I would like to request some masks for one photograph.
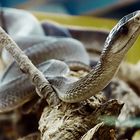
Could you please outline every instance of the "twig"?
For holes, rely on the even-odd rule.
[[[37,94],[43,98],[46,98],[47,95],[54,92],[53,91],[53,90],[51,86],[43,74],[36,68],[25,54],[17,45],[9,35],[0,27],[0,45],[1,47],[5,47],[8,52],[12,55],[19,66],[22,72],[26,73],[31,80],[33,84],[34,84],[36,88]]]

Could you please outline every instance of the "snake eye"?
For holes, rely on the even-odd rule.
[[[120,33],[126,35],[128,34],[128,27],[126,26],[122,26],[120,29]]]

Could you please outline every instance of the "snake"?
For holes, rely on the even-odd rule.
[[[0,11],[1,15],[0,13],[0,26],[5,28],[6,32],[8,32],[9,35],[13,37],[14,36],[25,36],[34,34],[35,35],[44,35],[44,32],[40,25],[39,21],[30,13],[24,10],[20,10],[11,8],[1,8]]]
[[[104,44],[104,48],[103,49],[99,60],[96,65],[94,69],[93,69],[85,76],[80,79],[67,78],[65,75],[60,75],[51,77],[49,74],[46,77],[50,83],[54,90],[58,96],[62,101],[70,103],[74,103],[82,101],[87,99],[103,90],[109,83],[114,76],[118,69],[123,59],[128,51],[132,46],[138,37],[140,33],[140,11],[137,11],[125,16],[124,16],[110,32]],[[0,87],[0,112],[2,112],[12,110],[26,102],[25,100],[29,99],[28,96],[30,92],[30,86],[29,82],[27,88],[25,85],[24,87],[24,91],[23,90],[22,86],[21,88],[16,90],[16,88],[21,86],[22,85],[23,85],[23,81],[21,81],[22,77],[24,79],[25,75],[19,75],[19,76],[12,80],[7,82],[3,82],[3,83]],[[53,52],[57,55],[60,53],[63,54],[66,50],[69,51],[67,47],[64,52],[56,52],[54,48]],[[0,42],[0,45],[3,46],[5,45]],[[73,55],[71,52],[71,57],[73,57]],[[25,92],[27,93],[23,92],[26,91],[29,93]],[[49,53],[45,55],[49,55]],[[81,55],[83,54],[78,54]]]
[[[0,26],[13,38],[17,36],[29,36],[33,34],[34,35],[41,36],[45,35],[45,34],[41,26],[39,21],[36,18],[36,17],[31,14],[31,13],[24,10],[22,10],[11,8],[2,8],[1,6],[0,11]],[[2,50],[2,48],[0,48],[0,53]]]
[[[63,37],[71,37],[76,39],[82,42],[90,56],[90,58],[93,62],[98,60],[100,54],[103,46],[103,44],[109,32],[105,30],[100,29],[102,30],[91,28],[93,29],[86,28],[82,28],[71,26],[64,27],[57,23],[53,21],[47,20],[45,20],[40,23],[37,20],[32,14],[26,11],[9,8],[1,8],[0,11],[0,25],[16,42],[19,46],[30,46],[36,43],[43,41],[45,39],[42,39],[44,34],[48,36]],[[3,58],[5,64],[7,65],[12,59],[4,48],[4,50],[2,54],[2,60]],[[27,19],[25,20],[27,20],[26,24],[24,24],[23,20]],[[20,36],[20,40],[16,38]],[[39,36],[37,37],[35,39],[35,36]],[[27,44],[28,45],[23,45],[23,44]],[[30,26],[30,30],[28,29]],[[34,36],[33,38],[30,36]],[[24,49],[26,48],[21,47]],[[8,60],[6,59],[9,58]]]
[[[30,59],[34,65],[37,65],[42,62],[46,60],[53,59],[57,59],[63,61],[64,61],[68,64],[71,69],[77,69],[81,68],[85,70],[88,70],[89,61],[89,57],[82,43],[74,39],[70,38],[58,38],[60,39],[53,37],[41,37],[41,41],[38,37],[32,37],[16,37],[17,43],[19,43],[21,48],[23,49],[26,54]],[[10,80],[16,76],[20,75],[22,73],[16,63],[16,62],[11,63],[13,61],[8,52],[6,53],[4,49],[2,53],[3,55],[2,59],[3,58],[5,62],[10,64],[3,75],[1,79],[1,82],[8,81],[10,78]],[[24,42],[25,40],[26,42],[26,43]],[[35,42],[32,41],[34,40]],[[54,51],[55,49],[55,53]]]
[[[72,37],[70,32],[69,31],[66,27],[62,26],[56,22],[49,20],[43,20],[45,21],[41,21],[41,24],[40,22],[42,29],[43,27],[43,30],[46,36],[49,36],[47,35],[52,36],[56,36],[61,37],[59,36],[66,37]]]
[[[71,37],[76,39],[83,43],[85,47],[87,52],[88,52],[90,59],[91,66],[94,66],[95,64],[98,60],[104,45],[104,43],[109,33],[109,31],[104,29],[88,28],[84,27],[72,26],[63,26],[53,21],[49,20],[45,20],[41,22],[41,26],[42,26],[44,31],[46,35],[52,36],[56,36]]]

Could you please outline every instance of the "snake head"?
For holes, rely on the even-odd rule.
[[[108,50],[112,52],[110,53],[117,54],[125,54],[132,46],[140,33],[140,10],[138,11],[137,11],[123,17],[118,23],[111,31],[106,40],[105,45],[105,50]]]

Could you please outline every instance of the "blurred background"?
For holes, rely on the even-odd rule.
[[[130,13],[140,9],[140,0],[0,0],[0,4],[1,8],[5,7],[22,9],[30,11],[41,21],[44,20],[48,20],[56,22],[64,26],[71,26],[86,28],[104,30],[111,30],[116,23],[120,19],[124,16]],[[137,42],[136,42],[134,47],[128,52],[127,59],[129,62],[136,63],[140,58],[139,54],[140,50],[139,43],[140,45],[140,36]]]
[[[75,15],[88,15],[104,17],[113,18],[119,19],[128,13],[132,12],[136,10],[140,9],[140,0],[85,0],[87,1],[83,0],[0,0],[1,2],[1,7],[9,7],[25,9],[36,11],[41,11],[46,12],[66,14]]]
[[[53,34],[56,35],[57,31],[63,34],[73,38],[78,39],[84,44],[89,54],[91,59],[96,60],[98,60],[104,44],[106,38],[109,32],[114,26],[118,21],[120,19],[124,16],[130,13],[140,9],[140,0],[0,0],[0,25],[5,25],[5,21],[3,17],[4,9],[9,8],[23,9],[31,12],[40,22],[37,22],[40,26],[45,20],[49,22],[48,27],[51,34],[53,27],[56,32]],[[34,131],[38,130],[38,116],[37,119],[34,115],[30,114],[26,116],[17,115],[18,111],[13,112],[18,116],[17,121],[13,116],[14,120],[13,122],[12,118],[9,122],[9,113],[7,118],[0,115],[0,140],[13,140],[13,136],[14,137],[22,136],[31,132],[27,131]],[[140,35],[134,45],[128,53],[125,59],[128,62],[133,63],[137,63],[140,59]],[[137,78],[131,78],[134,80],[132,84],[130,80],[131,85],[134,89],[136,91],[140,90],[139,82],[140,78],[137,85]],[[28,21],[25,19],[23,20],[24,16],[20,17],[20,21],[26,21],[22,24],[29,26]],[[4,68],[4,64],[3,66],[0,58],[0,73],[1,75]],[[25,112],[30,110],[28,110],[28,102],[22,109],[23,113],[25,108]],[[93,57],[90,47],[95,47],[95,54]],[[9,16],[14,21],[13,24],[16,25],[17,21],[13,18],[14,16],[12,13],[13,17]],[[124,95],[128,92],[124,91],[122,95]],[[114,132],[109,133],[112,135]],[[134,108],[132,105],[132,111]],[[134,133],[130,133],[131,136]],[[136,140],[140,140],[140,136],[139,138]],[[56,25],[52,27],[51,25]],[[20,10],[16,10],[19,11],[24,11]],[[130,73],[130,77],[132,76]],[[127,132],[131,131],[131,129]],[[5,135],[7,139],[5,139]],[[7,26],[2,26],[5,27]],[[25,32],[27,31],[22,31]],[[131,95],[130,98],[131,100]],[[22,131],[23,128],[23,133]],[[25,128],[25,133],[24,131]],[[14,121],[14,125],[13,124]]]

